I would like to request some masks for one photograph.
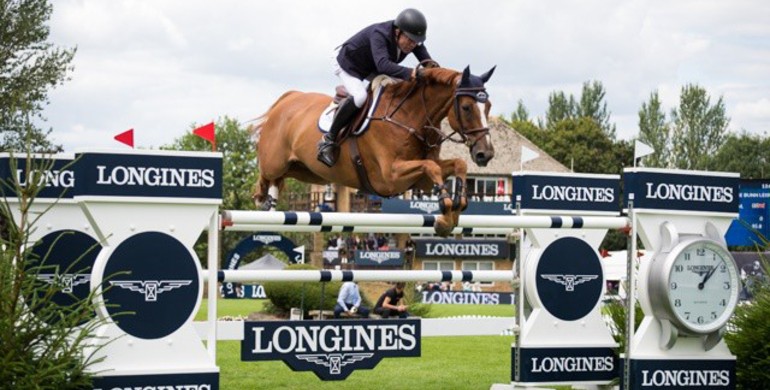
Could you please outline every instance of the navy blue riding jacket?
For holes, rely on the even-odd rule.
[[[395,33],[394,21],[388,21],[371,25],[359,32],[342,44],[337,59],[342,69],[351,75],[363,80],[371,75],[384,74],[406,80],[411,77],[411,69],[398,65],[408,55],[402,52],[399,56]],[[424,45],[418,45],[412,52],[420,62],[431,58]]]

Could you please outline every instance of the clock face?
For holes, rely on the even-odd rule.
[[[673,260],[668,271],[668,282],[666,286],[670,309],[682,325],[695,333],[710,333],[722,327],[729,319],[737,302],[740,285],[739,278],[734,261],[728,251],[715,242],[708,240],[699,240],[689,243],[681,244],[672,252]]]

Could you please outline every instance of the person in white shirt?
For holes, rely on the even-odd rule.
[[[357,282],[344,282],[339,292],[337,302],[334,309],[334,318],[340,318],[342,312],[346,312],[350,314],[354,314],[358,313],[362,318],[369,318],[369,309],[361,305],[362,301]]]

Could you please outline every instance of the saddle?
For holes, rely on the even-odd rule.
[[[368,130],[369,120],[377,107],[382,93],[383,87],[395,81],[387,76],[381,75],[373,79],[364,105],[356,114],[352,120],[341,130],[337,138],[337,143],[340,144],[352,135],[359,136]],[[335,94],[331,103],[321,114],[318,121],[318,127],[319,131],[326,133],[330,127],[339,104],[343,99],[349,96],[347,89],[342,85],[335,86]]]

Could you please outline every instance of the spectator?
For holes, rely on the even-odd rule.
[[[407,306],[400,302],[403,300],[405,283],[403,282],[397,282],[393,288],[389,289],[384,293],[380,297],[375,305],[374,312],[384,318],[394,317],[397,316],[401,318],[406,318],[410,315],[407,311]]]
[[[377,246],[377,243],[375,238],[374,235],[370,235],[367,240],[367,250],[376,250]]]
[[[346,312],[352,315],[357,313],[364,318],[369,318],[369,309],[361,305],[362,301],[357,282],[352,281],[343,283],[343,284],[339,292],[337,302],[334,308],[334,318],[340,318],[342,312]]]

